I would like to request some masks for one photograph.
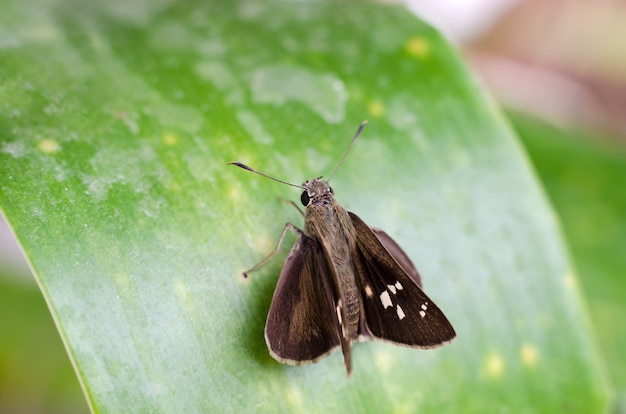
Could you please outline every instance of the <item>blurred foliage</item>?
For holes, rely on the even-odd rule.
[[[41,293],[34,282],[26,283],[3,273],[0,268],[0,413],[15,414],[57,414],[87,413],[88,408],[74,371]]]
[[[626,189],[626,148],[622,142],[609,140],[605,137],[582,131],[564,129],[515,113],[509,113],[510,117],[560,218],[583,291],[588,304],[595,330],[617,392],[621,409],[626,411],[626,288]]]

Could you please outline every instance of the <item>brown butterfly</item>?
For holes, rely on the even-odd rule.
[[[397,243],[382,230],[369,227],[356,214],[346,211],[335,199],[329,181],[339,169],[367,122],[362,122],[343,158],[328,179],[316,178],[307,181],[301,186],[270,177],[238,162],[230,163],[273,180],[302,189],[301,202],[305,209],[305,223],[303,231],[290,223],[286,224],[275,250],[245,274],[258,269],[277,252],[288,228],[300,235],[287,258],[274,293],[265,328],[265,339],[271,355],[280,362],[295,365],[314,363],[341,346],[347,375],[351,372],[351,343],[374,338],[410,348],[433,348],[447,344],[457,336],[451,324],[441,310],[422,290],[420,277],[414,265]]]

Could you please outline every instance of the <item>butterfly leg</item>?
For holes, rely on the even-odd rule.
[[[305,214],[303,210],[292,200],[287,199],[280,197],[281,201],[287,202],[297,209],[304,218]]]
[[[290,223],[286,223],[283,229],[277,244],[274,250],[267,256],[253,267],[243,273],[243,277],[247,278],[249,273],[257,270],[267,263],[275,254],[279,252],[279,250],[288,229],[300,235],[304,232],[294,225]]]

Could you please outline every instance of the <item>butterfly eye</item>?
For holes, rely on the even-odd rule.
[[[329,186],[330,193],[334,195],[334,189],[333,191],[332,187]]]
[[[301,195],[301,201],[302,205],[306,207],[309,204],[310,200],[309,196],[307,191],[304,191]]]

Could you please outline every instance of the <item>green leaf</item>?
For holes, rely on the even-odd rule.
[[[365,3],[157,2],[12,2],[0,19],[0,204],[32,266],[93,411],[102,412],[448,412],[540,411],[599,412],[607,406],[607,386],[557,223],[516,140],[499,113],[474,82],[457,55],[438,34],[400,7]],[[408,253],[422,273],[427,292],[448,315],[459,335],[453,344],[437,350],[417,351],[374,342],[354,345],[354,373],[347,379],[338,352],[310,367],[283,366],[269,357],[263,338],[264,321],[286,250],[247,280],[240,274],[272,250],[286,220],[303,225],[298,212],[279,198],[298,199],[295,190],[225,164],[238,159],[270,175],[296,183],[332,172],[364,117],[371,122],[332,183],[339,202],[373,226],[384,228]]]

